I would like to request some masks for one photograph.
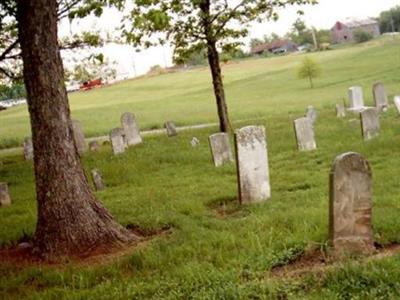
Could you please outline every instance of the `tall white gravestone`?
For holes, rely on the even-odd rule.
[[[375,108],[370,108],[363,110],[360,114],[362,134],[362,135],[365,141],[375,138],[379,135],[380,128],[379,113],[377,109]]]
[[[136,120],[136,118],[134,114],[127,112],[121,116],[121,123],[125,133],[125,139],[128,146],[133,146],[142,143],[142,139],[140,134],[140,130]]]
[[[374,245],[371,216],[372,214],[372,173],[369,163],[359,153],[346,153],[337,157],[333,163],[330,175],[330,184],[329,229],[330,241],[336,253],[346,253],[351,254],[368,253],[374,250]]]
[[[359,112],[364,109],[364,99],[362,87],[358,86],[352,86],[354,87],[350,87],[348,91],[349,103],[349,111],[358,112]]]
[[[114,155],[117,155],[125,152],[126,146],[124,138],[124,130],[121,128],[115,128],[111,130],[110,135],[110,140],[112,147],[112,148]]]
[[[227,133],[218,133],[211,135],[209,138],[209,142],[213,159],[215,167],[219,167],[227,163],[233,162],[234,160],[229,140],[229,134]]]
[[[295,120],[294,122],[295,136],[296,136],[297,146],[299,151],[308,151],[315,150],[317,147],[315,139],[314,130],[312,123],[310,119],[306,117]]]
[[[386,111],[389,105],[388,101],[388,97],[384,86],[383,84],[384,83],[378,82],[373,85],[373,94],[374,98],[375,106],[379,111]]]
[[[235,141],[236,159],[239,194],[239,199],[241,204],[247,204],[261,202],[265,201],[271,197],[271,191],[269,179],[269,172],[267,148],[265,129],[263,126],[249,126],[240,129],[235,132]]]

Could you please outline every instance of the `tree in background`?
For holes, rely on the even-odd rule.
[[[400,31],[400,6],[397,6],[387,11],[383,11],[380,15],[379,20],[379,22],[381,33]]]
[[[313,80],[314,79],[320,76],[322,72],[321,66],[315,61],[309,57],[305,57],[299,69],[298,70],[298,77],[301,79],[308,79],[310,83],[310,87],[314,89],[314,85]]]
[[[354,33],[354,39],[356,42],[357,43],[363,43],[373,39],[373,38],[372,34],[364,30],[360,29],[361,30],[356,30]]]
[[[34,251],[43,258],[49,260],[59,260],[67,256],[78,257],[91,254],[95,250],[106,250],[129,243],[138,238],[116,222],[110,214],[96,198],[82,167],[74,140],[68,100],[64,80],[64,73],[57,34],[57,26],[60,17],[68,13],[75,7],[88,1],[72,1],[43,0],[27,1],[1,0],[0,5],[0,24],[13,24],[9,30],[0,32],[2,58],[17,55],[23,60],[23,75],[27,93],[28,106],[30,117],[34,150],[34,166],[38,215],[37,225],[33,240]],[[90,9],[96,11],[97,6],[92,5]],[[7,76],[8,70],[2,70]]]
[[[301,18],[298,18],[293,24],[290,32],[285,36],[294,42],[299,45],[303,45],[314,44],[313,35],[313,29],[316,36],[317,44],[319,45],[323,44],[330,43],[331,39],[329,30],[317,30],[312,28],[308,28],[305,23]]]
[[[223,0],[184,0],[180,1],[170,0],[148,1],[134,0],[135,6],[127,18],[130,22],[125,22],[123,29],[128,41],[136,45],[143,45],[147,47],[169,41],[174,47],[174,61],[183,60],[201,49],[207,49],[207,56],[212,78],[215,97],[217,106],[220,128],[221,132],[227,132],[231,129],[220,65],[220,52],[237,48],[240,44],[239,40],[248,35],[248,27],[251,22],[278,18],[277,9],[281,9],[289,5],[316,4],[317,0],[278,0],[274,1],[256,0],[229,1]]]
[[[88,81],[95,79],[101,79],[105,81],[112,80],[116,78],[116,62],[111,62],[105,58],[103,54],[98,54],[96,55],[92,55],[86,58],[75,64],[75,66],[72,71],[65,72],[70,75],[67,76],[67,80],[72,80],[77,81],[82,83]]]

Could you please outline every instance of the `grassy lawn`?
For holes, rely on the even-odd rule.
[[[273,277],[270,272],[273,267],[287,262],[298,254],[327,246],[328,230],[328,176],[332,160],[343,152],[358,151],[370,161],[374,176],[373,222],[375,239],[381,246],[400,242],[400,187],[399,182],[400,158],[400,118],[393,107],[381,117],[382,135],[369,142],[363,142],[357,115],[349,115],[344,119],[335,119],[334,104],[345,98],[348,86],[360,83],[365,89],[368,103],[372,103],[371,83],[378,79],[384,81],[391,96],[400,92],[400,42],[378,40],[366,45],[314,54],[324,67],[324,76],[316,82],[318,88],[309,90],[306,81],[297,80],[295,68],[303,56],[291,56],[268,59],[251,60],[226,66],[224,71],[231,112],[234,119],[255,119],[246,123],[234,123],[236,128],[249,124],[258,124],[266,126],[270,165],[272,198],[263,204],[241,207],[238,203],[235,165],[228,165],[217,169],[213,166],[207,139],[217,128],[183,132],[173,139],[163,136],[146,137],[143,144],[115,158],[109,146],[102,146],[100,153],[84,155],[83,162],[88,173],[95,167],[102,171],[108,189],[96,194],[122,225],[135,224],[148,229],[171,225],[171,234],[154,238],[112,263],[88,266],[71,263],[63,267],[33,266],[22,268],[0,259],[0,299],[400,299],[400,254],[375,261],[350,260],[329,269],[299,277]],[[74,117],[83,121],[88,135],[104,133],[119,123],[119,114],[126,110],[135,111],[143,127],[160,126],[165,119],[174,119],[180,124],[186,124],[215,121],[215,112],[207,70],[199,70],[126,82],[109,88],[71,95]],[[0,170],[0,181],[8,182],[13,202],[13,206],[0,208],[0,246],[12,245],[25,236],[31,236],[35,228],[36,210],[32,163],[23,161],[20,153],[0,154],[3,166]],[[300,154],[296,149],[292,120],[303,115],[309,104],[315,105],[319,113],[316,128],[318,151]],[[19,139],[26,135],[26,113],[22,107],[2,112],[0,132],[4,144],[15,136]],[[202,142],[198,148],[191,148],[190,141],[194,135]]]
[[[266,59],[254,59],[231,63],[223,67],[227,98],[232,119],[240,119],[266,117],[274,114],[301,113],[305,106],[313,104],[318,108],[327,107],[347,97],[347,87],[358,84],[365,88],[366,99],[368,103],[372,102],[371,84],[377,80],[383,80],[390,92],[390,96],[400,92],[400,39],[385,38],[361,45],[331,51],[309,54],[323,65],[323,76],[316,81],[316,89],[310,90],[307,81],[297,79],[297,68],[306,54],[286,56]],[[71,109],[73,117],[81,121],[87,137],[109,134],[110,129],[119,126],[120,115],[127,110],[135,113],[143,129],[161,127],[166,120],[175,120],[178,125],[217,122],[216,109],[209,72],[208,68],[199,68],[192,71],[161,75],[156,77],[133,80],[98,90],[70,94]],[[0,148],[20,145],[25,137],[31,135],[26,105],[0,112]]]

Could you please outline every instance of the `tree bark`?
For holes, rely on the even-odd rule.
[[[132,241],[137,238],[116,222],[111,215],[96,199],[82,167],[73,136],[69,105],[64,80],[64,72],[58,44],[57,31],[57,0],[17,0],[17,20],[24,67],[24,79],[27,91],[28,105],[30,115],[34,153],[34,165],[36,184],[36,194],[38,205],[38,217],[36,230],[33,241],[35,252],[47,260],[59,260],[65,257],[89,255],[95,250],[106,250]]]
[[[226,100],[220,64],[219,54],[216,45],[216,40],[213,36],[213,30],[212,25],[210,22],[210,0],[204,0],[200,5],[201,10],[203,14],[203,21],[204,33],[207,39],[207,48],[208,60],[211,72],[213,84],[214,92],[216,100],[220,127],[220,132],[228,132],[231,128]]]

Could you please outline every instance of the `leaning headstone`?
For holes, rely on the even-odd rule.
[[[0,181],[0,206],[4,206],[11,205],[11,198],[9,194],[8,187],[7,183],[1,183]]]
[[[358,86],[353,86],[355,87],[350,87],[348,91],[349,103],[349,110],[355,112],[359,112],[364,109],[364,100],[362,87]]]
[[[24,159],[28,161],[29,160],[33,160],[33,154],[34,156],[33,147],[32,138],[25,138],[23,145]]]
[[[175,125],[172,121],[167,121],[164,126],[166,128],[167,134],[169,137],[176,136],[177,134],[176,126]]]
[[[133,146],[142,143],[142,139],[140,134],[140,130],[136,120],[136,118],[134,114],[127,112],[121,116],[121,123],[125,133],[125,137],[127,145],[129,146]]]
[[[235,144],[238,182],[239,190],[239,199],[241,204],[247,204],[265,201],[271,197],[271,192],[269,178],[269,172],[267,148],[265,129],[263,126],[250,126],[239,129],[235,133]]]
[[[198,146],[200,143],[199,139],[195,137],[193,137],[190,143],[191,143],[191,145],[193,148]]]
[[[363,110],[360,114],[362,133],[364,140],[369,140],[379,135],[380,127],[379,117],[379,113],[377,109],[375,108],[370,108]]]
[[[343,104],[336,104],[336,117],[338,118],[342,118],[346,117],[346,112],[345,108]]]
[[[98,142],[99,141],[91,141],[89,144],[89,150],[92,152],[97,152],[99,150],[100,146]]]
[[[124,130],[121,128],[114,128],[116,129],[112,129],[110,133],[110,140],[112,147],[113,153],[116,155],[120,154],[125,152],[126,147],[124,139]]]
[[[317,119],[317,112],[313,106],[309,106],[307,109],[306,113],[306,117],[311,121],[312,125],[314,125]]]
[[[368,162],[359,153],[346,153],[337,157],[333,163],[330,175],[330,196],[329,231],[331,244],[337,254],[350,254],[369,253],[374,250],[374,244],[371,218],[372,212],[372,173]]]
[[[375,106],[378,110],[379,111],[386,111],[388,108],[388,97],[384,86],[383,83],[379,82],[378,82],[373,85],[373,94],[374,98]]]
[[[80,122],[76,120],[72,120],[73,132],[74,139],[77,147],[78,153],[81,154],[85,153],[87,149],[87,146],[81,124]]]
[[[91,172],[92,177],[93,181],[96,191],[100,191],[105,189],[105,185],[104,185],[101,173],[98,169],[93,169]]]
[[[315,139],[314,130],[313,126],[310,119],[305,117],[301,118],[294,121],[294,127],[298,150],[303,151],[308,151],[315,150],[317,147]]]
[[[209,138],[209,142],[214,163],[215,167],[219,167],[227,163],[233,162],[234,160],[233,155],[231,149],[229,138],[229,134],[227,133],[218,133],[211,135]]]
[[[400,114],[400,96],[395,96],[394,99],[394,103],[398,113]]]

